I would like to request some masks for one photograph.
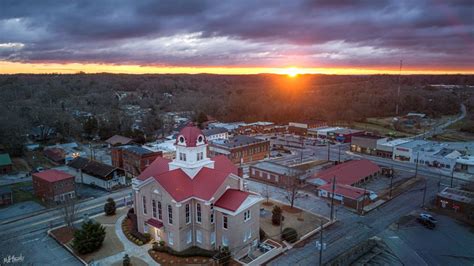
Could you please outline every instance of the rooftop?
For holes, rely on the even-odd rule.
[[[125,145],[131,143],[133,140],[127,137],[122,136],[118,135],[115,135],[113,136],[105,141],[105,142],[110,144],[113,145]]]
[[[363,196],[364,192],[364,189],[359,188],[348,185],[342,184],[336,184],[336,185],[334,190],[335,194],[341,195],[347,198],[356,199],[358,199]],[[329,183],[327,184],[319,187],[320,190],[324,190],[328,192],[332,192],[333,186]],[[368,190],[367,192],[366,190],[366,194],[369,194]]]
[[[250,194],[251,193],[235,189],[227,189],[221,197],[215,202],[214,206],[216,207],[223,208],[232,212],[236,211],[247,198]]]
[[[363,130],[352,129],[348,128],[342,128],[334,130],[334,133],[339,134],[353,134],[363,132]]]
[[[474,205],[474,192],[471,192],[463,190],[452,188],[447,187],[442,191],[437,194],[442,197],[451,199],[459,202],[463,202],[469,204]]]
[[[5,153],[4,154],[0,154],[0,166],[11,165],[12,163],[11,159],[9,155],[10,154]]]
[[[337,184],[343,184],[352,185],[358,182],[366,177],[374,174],[380,171],[380,167],[371,161],[366,159],[360,160],[354,160],[348,161],[324,170],[315,174],[315,175],[309,179],[319,179],[323,180],[327,183],[331,183],[334,177],[335,177]]]
[[[154,152],[150,150],[139,146],[126,146],[128,147],[124,147],[124,149],[130,152],[140,155],[144,155],[149,154]]]
[[[214,127],[214,128],[202,130],[203,133],[206,137],[217,134],[227,133],[229,131],[225,128],[221,127]]]
[[[393,147],[406,143],[413,141],[414,140],[408,139],[391,139],[393,140],[388,139],[386,142],[382,143],[381,144],[388,147]]]
[[[409,148],[411,149],[423,146],[429,144],[429,142],[424,140],[414,140],[407,142],[396,145],[399,147]]]
[[[304,171],[290,167],[271,162],[263,161],[255,164],[250,167],[252,167],[272,172],[277,174],[289,176],[293,176],[301,174],[305,173],[304,172]]]
[[[262,140],[257,138],[244,135],[238,135],[226,140],[216,140],[211,143],[219,146],[223,146],[229,148],[234,148],[256,143],[268,142],[270,141]]]
[[[77,157],[68,164],[68,166],[73,167],[71,168],[79,169],[83,172],[90,175],[104,180],[108,180],[112,178],[110,175],[113,171],[118,170],[119,170],[119,168],[106,164],[96,161],[90,160],[86,158],[82,157]]]
[[[74,178],[74,176],[65,172],[54,169],[51,169],[36,173],[35,173],[32,175],[49,182],[55,182],[71,178]]]

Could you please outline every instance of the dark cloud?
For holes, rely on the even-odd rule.
[[[157,1],[153,0],[137,1],[114,0],[38,1],[13,1],[5,0],[0,2],[0,60],[28,62],[65,62],[128,63],[147,65],[280,66],[295,64],[306,66],[374,66],[393,65],[402,57],[416,67],[455,67],[474,68],[474,59],[470,55],[474,49],[474,4],[470,1],[438,1],[418,0],[366,1],[362,0],[276,1],[197,1]]]

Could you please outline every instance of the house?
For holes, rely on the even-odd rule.
[[[362,160],[353,160],[345,162],[321,171],[306,180],[307,183],[315,186],[320,197],[332,198],[332,192],[334,189],[334,199],[338,201],[339,203],[349,207],[354,208],[359,211],[364,207],[366,203],[376,198],[376,195],[372,192],[357,187],[382,173],[380,167],[367,159]]]
[[[63,149],[55,147],[51,148],[49,148],[44,150],[43,152],[44,156],[50,160],[51,161],[58,164],[64,164],[65,162],[65,152]]]
[[[54,169],[52,169],[32,174],[33,188],[34,192],[36,196],[44,202],[63,202],[75,198],[75,189],[74,176],[65,172]]]
[[[69,167],[75,170],[75,179],[76,183],[91,185],[100,187],[107,190],[112,190],[117,187],[123,185],[127,185],[126,181],[125,172],[121,169],[116,167],[82,157],[77,157],[68,164],[68,168]]]
[[[111,152],[112,161],[112,165],[116,167],[124,169],[126,173],[132,176],[137,176],[147,167],[158,157],[161,157],[163,153],[160,151],[152,151],[148,149],[138,146],[133,146],[130,145],[126,146],[122,146],[113,148]]]
[[[104,141],[109,144],[109,147],[114,146],[127,145],[132,143],[133,141],[133,140],[127,137],[122,136],[118,135],[115,135]]]
[[[60,143],[50,146],[45,147],[44,149],[47,150],[52,149],[56,149],[59,151],[57,152],[53,152],[53,153],[48,155],[48,156],[52,157],[49,159],[55,161],[54,159],[56,158],[60,158],[58,163],[62,163],[60,164],[66,163],[66,164],[70,161],[79,156],[84,156],[85,152],[81,151],[79,145],[75,142],[71,142],[69,143]],[[54,153],[57,153],[57,155],[53,154]]]
[[[351,141],[350,150],[353,152],[361,153],[370,155],[375,156],[377,156],[377,145],[387,140],[388,139],[380,136],[369,134],[365,134],[361,135],[352,136]]]
[[[258,246],[259,232],[260,203],[263,198],[257,194],[243,190],[244,182],[237,174],[237,168],[226,156],[207,157],[207,150],[208,143],[202,131],[193,125],[188,125],[180,131],[175,144],[177,152],[176,159],[172,160],[159,157],[133,181],[134,206],[137,217],[139,233],[149,233],[157,241],[163,240],[172,250],[181,251],[194,246],[209,250],[215,250],[226,245],[236,257],[247,253],[250,248]]]
[[[213,127],[215,128],[207,129],[203,130],[203,133],[208,141],[211,141],[219,139],[228,139],[229,137],[229,132],[226,128],[220,127]]]
[[[4,154],[0,154],[0,174],[6,174],[12,171],[13,168],[11,159],[8,153],[2,153]]]
[[[250,166],[249,169],[249,177],[257,180],[274,184],[280,186],[290,185],[295,183],[295,180],[298,184],[306,172],[295,168],[286,166],[271,162],[262,161]]]
[[[7,186],[2,186],[4,187],[0,187],[0,206],[2,206],[11,205],[13,202],[13,194],[11,188]]]
[[[472,217],[474,217],[474,192],[458,189],[447,187],[437,194],[436,202],[437,208],[452,210],[456,212],[463,213]]]
[[[270,147],[270,141],[243,135],[238,135],[226,140],[217,140],[210,142],[209,149],[209,154],[211,157],[219,155],[224,155],[230,159],[233,163],[238,164],[247,163],[261,160],[269,157]]]

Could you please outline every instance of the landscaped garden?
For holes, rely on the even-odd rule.
[[[305,211],[295,207],[292,208],[288,205],[269,200],[270,201],[263,202],[261,206],[260,227],[265,233],[265,237],[279,241],[284,240],[290,243],[295,242],[308,233],[318,228],[321,224],[321,220],[325,223],[329,221],[325,218]]]

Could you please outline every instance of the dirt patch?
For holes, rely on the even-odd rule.
[[[75,228],[71,227],[62,227],[51,231],[51,233],[57,241],[58,241],[63,244],[67,244],[67,243],[71,242],[74,237],[74,233],[76,230]]]
[[[106,224],[113,225],[116,223],[116,222],[120,217],[128,212],[128,208],[125,208],[121,209],[117,209],[115,215],[108,216],[104,215],[99,216],[93,219],[96,221],[104,225]],[[105,202],[104,203],[105,205]]]
[[[273,206],[274,204],[273,203],[269,201],[270,202],[266,202],[262,203],[262,205],[267,206]]]
[[[152,250],[149,250],[149,253],[152,258],[158,263],[162,265],[213,265],[214,261],[210,258],[198,256],[186,257],[187,258],[181,257],[179,257],[168,254],[170,253],[156,251]]]

